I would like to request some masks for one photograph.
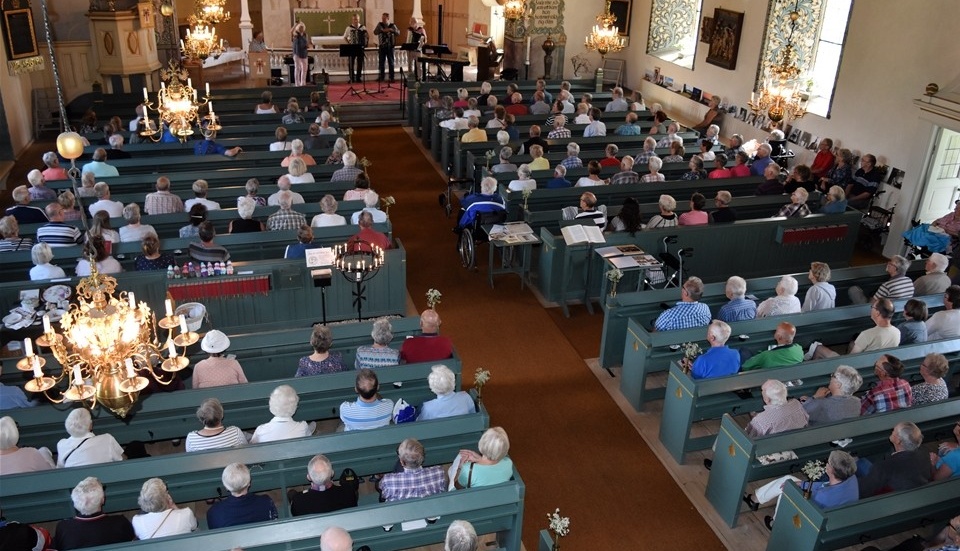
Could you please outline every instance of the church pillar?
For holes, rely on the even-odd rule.
[[[421,0],[413,0],[413,6],[412,17],[415,17],[422,21],[423,19]]]
[[[239,26],[241,34],[241,48],[246,51],[253,37],[252,31],[253,25],[250,17],[249,6],[249,0],[241,0],[241,13]]]

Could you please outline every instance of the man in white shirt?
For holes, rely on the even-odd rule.
[[[960,337],[960,309],[956,308],[960,305],[960,286],[956,285],[951,285],[945,291],[943,297],[943,301],[945,309],[934,314],[925,322],[927,330],[927,340],[930,341],[940,339]]]
[[[195,181],[192,186],[192,189],[195,195],[195,198],[187,200],[184,204],[185,211],[189,211],[194,204],[202,204],[209,210],[221,210],[219,203],[206,199],[208,188],[208,183],[204,180],[200,179]]]
[[[110,200],[110,187],[104,182],[98,182],[94,187],[94,191],[98,200],[89,206],[88,210],[91,216],[102,210],[108,212],[111,218],[121,217],[124,205],[120,202]]]
[[[379,195],[375,192],[371,190],[365,194],[364,199],[365,208],[361,211],[354,212],[351,218],[351,223],[355,225],[359,223],[359,217],[361,212],[370,212],[373,218],[373,223],[382,223],[387,221],[387,217],[386,213],[378,208],[380,202]]]
[[[58,468],[90,465],[94,464],[119,461],[123,460],[123,449],[112,435],[108,434],[94,435],[92,431],[92,420],[89,410],[82,408],[74,408],[68,416],[65,422],[65,427],[70,437],[60,440],[57,445],[58,458],[57,463]]]
[[[296,192],[291,191],[292,184],[288,175],[284,175],[279,178],[277,183],[278,191],[268,197],[267,202],[268,206],[279,206],[280,202],[279,201],[280,193],[284,191],[290,191],[291,204],[304,204],[305,202],[303,196]]]

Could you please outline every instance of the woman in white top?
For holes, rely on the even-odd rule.
[[[574,187],[588,187],[592,186],[605,185],[604,180],[600,178],[601,167],[598,161],[592,159],[588,164],[588,176],[582,177],[576,182]]]
[[[287,141],[288,131],[284,126],[278,126],[275,132],[276,141],[269,145],[269,151],[279,151],[290,150],[291,146],[291,142]]]
[[[65,428],[70,437],[60,440],[57,445],[57,468],[73,467],[120,461],[123,459],[123,449],[112,435],[108,434],[93,435],[92,430],[92,419],[88,409],[80,407],[72,410],[65,421]]]
[[[261,95],[261,101],[255,109],[255,114],[276,114],[277,112],[276,106],[272,102],[272,92],[268,91],[264,91]]]
[[[247,438],[240,429],[235,426],[224,427],[222,423],[224,415],[223,407],[218,399],[214,398],[205,399],[198,409],[196,414],[199,421],[204,425],[202,429],[188,433],[185,442],[185,452],[192,452],[243,446],[247,444]]]
[[[110,223],[110,215],[105,211],[98,211],[92,218],[89,233],[89,235],[94,235],[102,237],[104,241],[113,244],[121,242],[120,233],[113,229]]]
[[[303,159],[299,157],[291,159],[288,169],[288,174],[291,184],[314,183],[315,179],[313,175],[307,171],[307,166]]]
[[[518,179],[510,181],[507,187],[510,191],[522,191],[528,189],[532,190],[537,188],[537,181],[531,178],[531,171],[528,164],[522,164],[517,168]]]
[[[148,224],[141,224],[141,212],[138,204],[134,203],[130,203],[123,208],[123,216],[128,224],[120,228],[119,235],[122,242],[142,241],[143,237],[149,234],[156,236],[157,232],[153,226]]]
[[[315,423],[300,422],[294,421],[292,417],[296,412],[299,402],[299,398],[295,390],[289,385],[282,385],[275,388],[271,393],[269,400],[269,410],[274,417],[268,422],[257,427],[250,442],[254,444],[302,437],[311,435],[315,428]]]
[[[144,513],[132,517],[132,523],[137,539],[141,540],[189,533],[196,530],[198,526],[196,518],[192,510],[188,508],[177,508],[171,497],[165,484],[160,478],[152,478],[143,483],[138,502]]]
[[[321,227],[346,225],[346,219],[342,215],[336,214],[338,203],[334,196],[327,194],[318,202],[323,213],[314,216],[311,222],[311,227]]]
[[[91,275],[91,267],[88,259],[91,255],[95,259],[97,271],[102,274],[112,274],[119,273],[123,271],[122,267],[118,261],[106,253],[104,238],[97,236],[89,236],[83,247],[83,257],[79,259],[76,269],[76,276],[85,277]]]
[[[42,280],[66,277],[64,270],[58,266],[49,263],[54,257],[52,249],[47,243],[38,243],[33,246],[31,250],[31,258],[35,266],[31,268],[29,274],[31,280]]]

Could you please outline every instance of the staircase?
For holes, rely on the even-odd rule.
[[[339,103],[332,101],[336,104],[337,112],[341,127],[400,126],[406,121],[405,113],[401,109],[400,102],[390,103]]]

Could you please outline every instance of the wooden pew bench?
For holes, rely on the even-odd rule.
[[[660,441],[679,464],[683,464],[685,452],[709,449],[716,436],[695,437],[690,435],[694,424],[701,421],[721,418],[725,412],[733,415],[762,410],[763,404],[760,392],[755,390],[751,399],[741,399],[735,392],[747,389],[759,389],[766,379],[777,379],[782,381],[801,380],[803,384],[789,388],[791,396],[812,395],[818,388],[827,386],[833,373],[839,365],[854,366],[860,373],[864,381],[861,392],[875,385],[874,363],[887,353],[894,354],[905,364],[904,379],[919,377],[919,365],[928,353],[942,353],[954,359],[960,351],[960,339],[946,339],[942,340],[903,346],[893,350],[874,351],[822,360],[804,362],[798,365],[749,371],[732,376],[695,380],[676,364],[670,366],[659,432]]]
[[[831,442],[851,437],[853,441],[844,450],[864,457],[893,451],[888,436],[898,422],[913,422],[922,430],[925,442],[933,442],[952,437],[952,429],[960,412],[960,398],[929,404],[794,430],[754,439],[749,438],[742,427],[727,413],[723,417],[717,439],[712,467],[706,489],[706,496],[722,519],[731,527],[735,526],[743,502],[742,498],[748,482],[785,475],[809,461],[817,459],[824,461],[832,449]],[[764,465],[759,461],[759,457],[791,449],[798,459]]]
[[[647,387],[647,379],[651,373],[668,371],[671,363],[680,359],[681,352],[670,347],[688,342],[699,342],[705,339],[706,327],[701,327],[668,331],[651,332],[646,329],[647,321],[630,318],[624,348],[620,390],[637,411],[642,411],[646,402],[664,398],[664,387]],[[861,331],[875,326],[869,317],[871,304],[849,306],[786,316],[778,316],[732,323],[732,345],[739,335],[747,335],[749,348],[760,350],[773,343],[773,334],[780,321],[789,320],[796,328],[801,342],[820,341],[827,345],[845,343]],[[932,312],[942,306],[941,296],[917,297],[925,301]],[[895,307],[901,312],[907,299],[894,300]]]

